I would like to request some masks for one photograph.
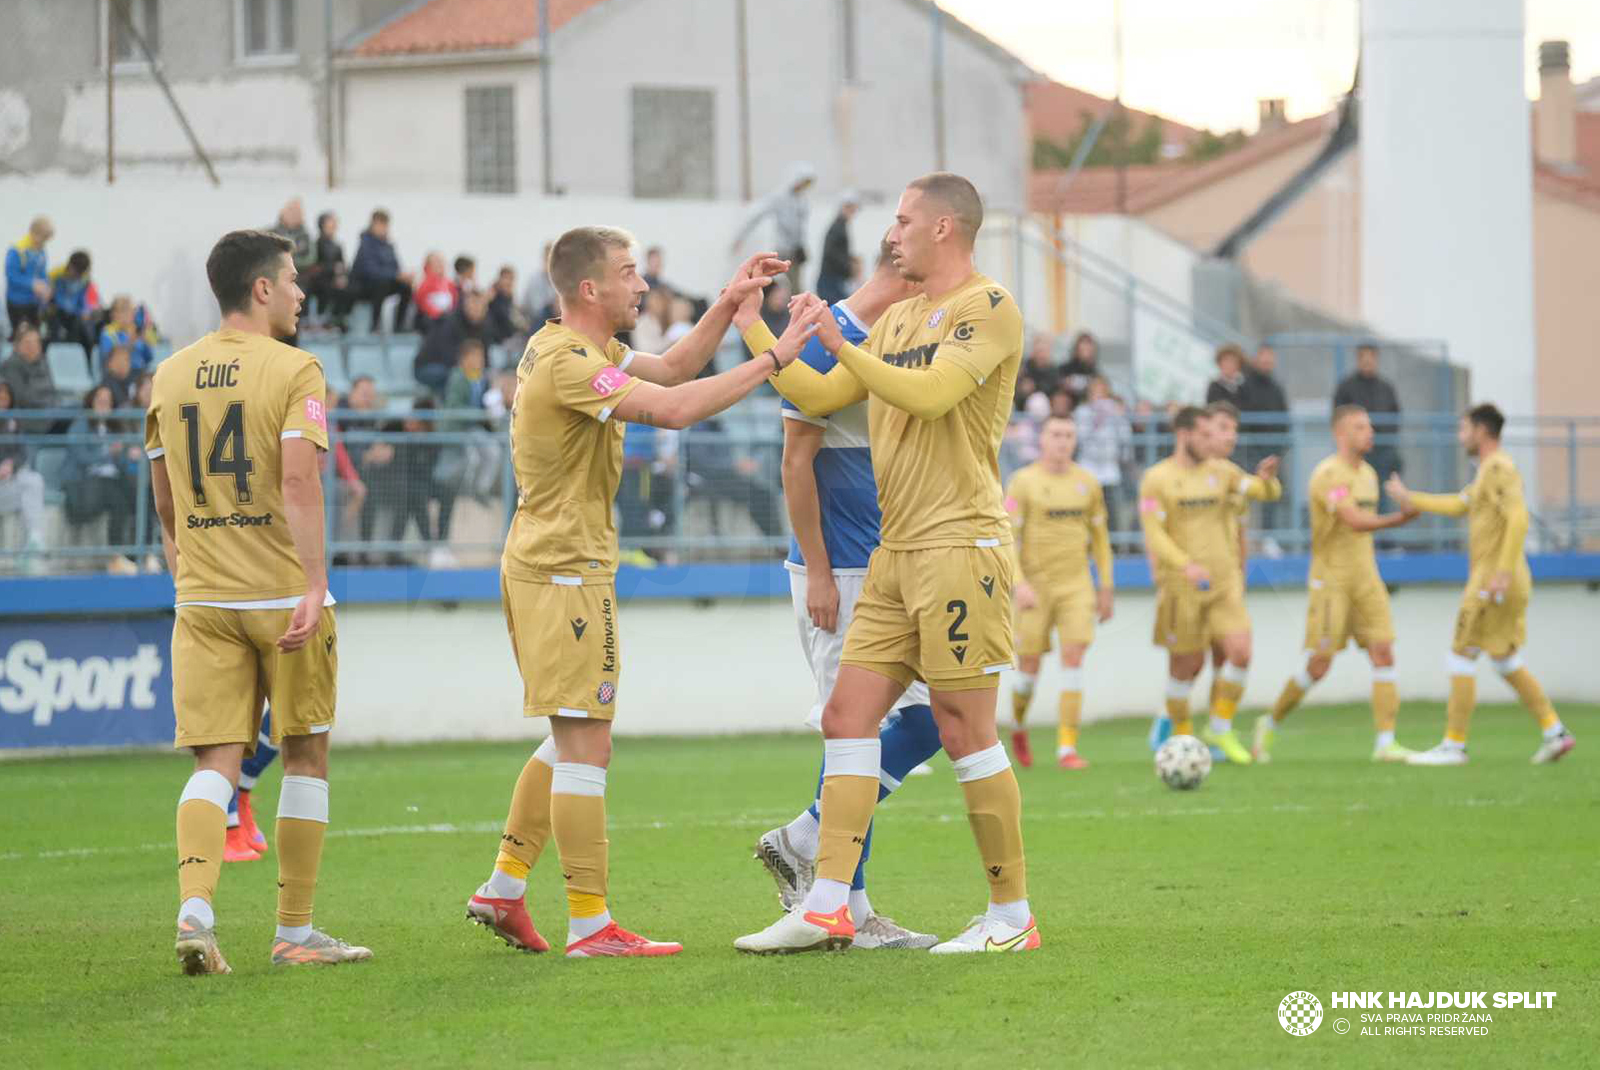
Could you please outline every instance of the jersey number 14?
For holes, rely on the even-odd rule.
[[[196,505],[207,505],[204,476],[233,478],[235,501],[241,505],[252,503],[250,478],[256,466],[247,453],[244,426],[244,402],[235,401],[228,404],[223,418],[214,435],[205,459],[204,473],[201,466],[201,431],[199,406],[195,404],[180,405],[179,414],[185,426],[191,484]]]

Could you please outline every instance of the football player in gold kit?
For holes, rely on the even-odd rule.
[[[808,294],[795,304],[794,322],[809,326],[840,363],[824,376],[803,363],[792,364],[774,382],[805,414],[825,414],[868,399],[869,439],[882,516],[881,533],[847,637],[838,678],[824,709],[825,763],[816,879],[803,902],[769,928],[734,941],[737,949],[757,954],[849,948],[855,931],[847,894],[878,796],[880,759],[879,725],[910,681],[925,680],[945,752],[951,757],[989,884],[989,908],[959,935],[931,949],[936,953],[1030,950],[1039,946],[1039,931],[1028,907],[1018,786],[994,722],[999,674],[1012,660],[1010,525],[998,476],[998,449],[1010,412],[1023,335],[1021,315],[1010,293],[974,268],[973,246],[984,213],[976,189],[962,177],[942,171],[914,180],[902,194],[889,238],[898,270],[924,292],[888,308],[860,347],[846,343],[827,305]],[[753,352],[789,354],[746,306],[738,321]]]
[[[1022,767],[1031,766],[1031,754],[1024,725],[1043,655],[1049,650],[1053,631],[1060,645],[1062,688],[1059,700],[1057,763],[1062,769],[1081,770],[1089,765],[1076,751],[1083,699],[1082,664],[1097,622],[1106,623],[1113,613],[1112,559],[1103,490],[1095,477],[1072,460],[1076,446],[1076,422],[1070,416],[1049,418],[1040,431],[1040,460],[1017,471],[1007,486],[1005,505],[1013,524],[1013,547],[1016,551],[1017,677],[1012,693],[1015,727],[1011,749]]]
[[[1576,739],[1567,731],[1539,682],[1524,665],[1522,651],[1526,643],[1526,614],[1533,582],[1523,549],[1529,522],[1520,476],[1510,456],[1500,447],[1504,416],[1493,404],[1475,406],[1460,419],[1458,439],[1479,468],[1471,484],[1458,494],[1429,494],[1408,490],[1396,474],[1391,476],[1386,488],[1401,507],[1445,516],[1468,517],[1469,575],[1457,618],[1449,662],[1450,685],[1445,738],[1436,747],[1408,758],[1409,765],[1465,765],[1467,734],[1476,700],[1476,657],[1484,652],[1537,722],[1543,738],[1531,761],[1538,764],[1556,761],[1573,748]]]
[[[324,517],[319,454],[328,448],[323,371],[315,356],[274,340],[294,334],[302,301],[288,239],[258,230],[225,234],[207,258],[207,274],[221,311],[221,326],[158,365],[146,421],[146,449],[165,551],[177,590],[172,652],[176,746],[193,749],[196,764],[176,811],[180,901],[176,952],[186,974],[231,973],[218,945],[212,900],[223,861],[228,806],[237,785],[242,758],[256,747],[265,698],[271,700],[273,741],[281,747],[284,769],[276,836],[279,863],[277,935],[270,954],[273,965],[356,961],[372,955],[311,927],[313,897],[329,813],[328,746],[335,710],[337,661],[335,622],[324,559]]]
[[[469,898],[466,915],[520,950],[545,951],[549,946],[535,929],[525,903],[526,877],[550,838],[555,840],[567,886],[567,957],[632,957],[676,954],[681,944],[647,939],[616,924],[609,913],[605,796],[613,720],[619,700],[621,657],[614,579],[619,555],[613,509],[622,467],[623,421],[682,429],[723,411],[768,380],[788,359],[765,355],[719,375],[697,379],[732,320],[733,309],[789,266],[767,253],[746,262],[695,327],[662,356],[634,352],[614,336],[637,324],[640,301],[649,288],[638,272],[631,235],[611,227],[580,227],[563,234],[550,248],[548,268],[563,314],[533,335],[518,366],[518,386],[509,435],[519,500],[501,565],[503,604],[513,652],[524,683],[523,715],[550,719],[550,735],[526,763],[517,781],[491,877]]]
[[[1251,652],[1250,622],[1243,605],[1243,583],[1237,553],[1235,492],[1251,500],[1275,500],[1281,495],[1276,456],[1266,457],[1249,476],[1231,462],[1212,459],[1211,423],[1203,409],[1185,406],[1174,417],[1175,452],[1146,471],[1140,487],[1140,516],[1147,550],[1155,560],[1158,597],[1154,642],[1170,652],[1166,703],[1174,734],[1194,734],[1189,709],[1190,691],[1214,639],[1220,637],[1227,660],[1203,740],[1222,749],[1231,761],[1248,765],[1252,759],[1230,724],[1241,693]]]
[[[1344,405],[1334,410],[1332,428],[1336,452],[1315,466],[1308,485],[1312,535],[1304,664],[1286,683],[1271,713],[1257,718],[1252,751],[1256,761],[1269,762],[1276,731],[1314,683],[1324,678],[1335,657],[1352,638],[1367,653],[1372,665],[1371,699],[1376,737],[1371,760],[1386,762],[1405,761],[1413,752],[1394,741],[1398,706],[1393,643],[1395,638],[1388,593],[1377,567],[1371,533],[1402,525],[1417,515],[1414,510],[1378,515],[1379,485],[1375,469],[1363,459],[1373,448],[1374,434],[1369,414],[1360,406]]]

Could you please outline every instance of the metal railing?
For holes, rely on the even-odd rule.
[[[486,568],[497,563],[517,500],[505,427],[478,411],[401,411],[332,413],[332,450],[323,461],[329,553],[335,564]],[[118,411],[106,431],[76,423],[83,411],[18,412],[26,427],[0,438],[0,573],[61,573],[164,568],[142,443],[142,412]],[[636,564],[773,559],[788,550],[788,523],[780,479],[782,425],[772,398],[742,402],[716,423],[681,432],[629,426],[615,511],[624,560]],[[1529,549],[1567,553],[1600,549],[1600,418],[1512,420],[1503,441],[1524,475],[1533,522]],[[1281,456],[1285,497],[1279,504],[1254,506],[1249,522],[1255,545],[1269,553],[1305,551],[1310,537],[1305,488],[1313,466],[1332,451],[1326,415],[1247,413],[1234,460],[1248,469],[1268,453]],[[1397,421],[1379,415],[1373,463],[1382,476],[1397,465],[1409,485],[1419,489],[1454,490],[1471,480],[1471,467],[1456,441],[1456,415],[1407,413]],[[1134,498],[1144,468],[1172,451],[1162,414],[1135,415],[1118,434],[1116,476],[1107,489],[1118,553],[1142,553]],[[1380,546],[1394,550],[1454,550],[1464,546],[1465,525],[1441,518],[1425,517],[1380,535]],[[1037,425],[1021,415],[1012,421],[1001,449],[1002,477],[1037,458]],[[23,464],[4,464],[17,446],[24,450]]]

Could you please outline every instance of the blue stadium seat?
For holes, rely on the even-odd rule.
[[[391,377],[385,346],[380,338],[370,338],[348,342],[345,346],[345,369],[350,380],[364,375],[372,377],[381,390]]]
[[[302,342],[299,348],[314,355],[321,362],[326,380],[333,389],[342,392],[348,389],[349,379],[346,369],[346,363],[342,347],[338,341],[320,341],[316,342]]]
[[[46,356],[56,387],[60,391],[75,395],[78,399],[94,385],[95,380],[90,375],[83,348],[75,342],[56,342],[49,345]]]

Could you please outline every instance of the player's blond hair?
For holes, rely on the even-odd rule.
[[[937,171],[911,181],[906,188],[918,190],[928,197],[937,201],[950,215],[968,245],[973,244],[983,221],[984,211],[981,198],[973,184],[967,179],[952,172]]]
[[[571,299],[576,296],[579,285],[585,280],[596,281],[603,269],[610,252],[615,249],[631,249],[637,242],[630,233],[620,228],[600,226],[585,226],[572,229],[561,235],[552,246],[548,257],[547,270],[552,285],[563,298]]]

